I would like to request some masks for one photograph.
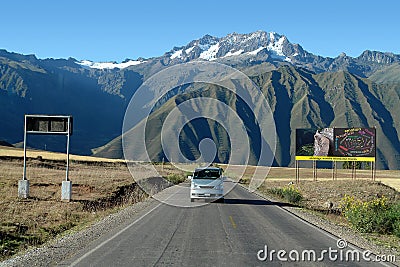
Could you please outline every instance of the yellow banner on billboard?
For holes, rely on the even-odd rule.
[[[295,159],[296,160],[311,161],[309,160],[324,161],[363,161],[374,162],[376,158],[374,157],[349,157],[325,156],[296,156]]]

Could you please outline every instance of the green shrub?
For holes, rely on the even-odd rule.
[[[393,234],[400,238],[400,220],[396,220],[396,221],[393,226]]]
[[[278,196],[286,200],[291,203],[296,204],[298,204],[303,198],[303,197],[300,191],[293,185],[289,185],[282,188],[275,188],[269,189],[269,192]]]
[[[341,202],[341,207],[343,215],[347,219],[351,226],[361,232],[369,233],[394,234],[400,237],[400,203],[390,204],[384,196],[370,201],[362,201],[346,195]]]
[[[400,237],[400,202],[395,203],[397,204],[392,205],[390,212],[390,215],[393,221],[393,234],[397,236],[398,237]]]
[[[281,188],[272,188],[267,190],[269,191],[268,192],[272,194],[276,195],[281,198],[284,198],[283,193],[283,189]]]

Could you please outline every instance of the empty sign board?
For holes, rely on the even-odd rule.
[[[68,135],[66,134],[72,135],[72,116],[50,115],[25,115],[26,125],[26,132],[30,134],[61,134]]]

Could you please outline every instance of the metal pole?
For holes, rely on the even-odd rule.
[[[297,167],[298,179],[298,183],[300,183],[300,161],[297,162]]]
[[[317,161],[313,160],[313,181],[316,181],[316,175],[317,177],[316,170],[316,162]]]
[[[371,177],[372,181],[374,181],[373,172],[374,169],[373,162],[370,162],[371,166]]]
[[[354,177],[354,161],[352,161],[351,170],[351,178],[353,181]]]
[[[356,167],[357,163],[356,165],[357,162],[354,161],[354,179],[356,180],[357,179],[356,176]]]
[[[313,181],[317,181],[317,161],[315,161],[315,180]]]
[[[372,163],[371,161],[372,169],[372,180],[375,181],[376,175],[376,163],[374,160]]]
[[[335,160],[335,182],[337,179],[337,163]]]
[[[316,181],[317,179],[317,163],[314,159],[313,161],[313,181]]]
[[[23,166],[24,164],[23,171],[23,180],[27,180],[26,175],[26,142],[27,132],[26,134],[27,130],[27,118],[25,114],[24,121],[24,159]]]
[[[298,161],[297,164],[297,169],[298,183],[300,183],[300,166],[299,165],[300,161]]]
[[[68,125],[67,142],[67,158],[66,175],[66,181],[69,181],[68,172],[69,174],[69,154],[70,138],[70,117],[68,117]]]

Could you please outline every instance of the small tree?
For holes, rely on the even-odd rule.
[[[354,162],[356,170],[357,169],[361,169],[362,167],[362,166],[361,162],[357,161],[346,161],[343,163],[343,169],[353,169],[353,162]]]

